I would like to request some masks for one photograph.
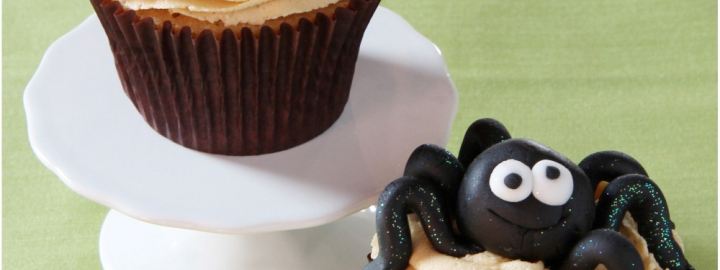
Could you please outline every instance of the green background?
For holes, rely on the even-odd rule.
[[[496,117],[505,123],[514,135],[538,140],[578,161],[593,151],[612,149],[625,151],[640,160],[665,192],[677,228],[684,238],[688,257],[697,269],[717,269],[717,2],[713,0],[626,1],[622,0],[584,1],[386,0],[382,3],[402,15],[443,50],[452,76],[461,94],[459,113],[454,124],[449,148],[456,151],[465,127],[478,117]],[[3,108],[3,269],[98,269],[97,241],[100,226],[107,209],[74,194],[36,160],[28,146],[22,102],[23,90],[48,45],[92,13],[88,0],[5,0],[3,11]]]

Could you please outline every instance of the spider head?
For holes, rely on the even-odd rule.
[[[532,141],[523,139],[509,139],[491,146],[477,156],[467,168],[458,193],[458,224],[463,234],[493,253],[516,259],[552,261],[558,259],[568,251],[579,238],[591,229],[594,217],[594,203],[593,194],[588,178],[579,167],[560,154],[544,146]]]

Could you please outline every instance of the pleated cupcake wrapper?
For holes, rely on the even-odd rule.
[[[308,141],[328,129],[340,116],[348,99],[362,36],[380,0],[351,0],[348,8],[338,8],[331,18],[319,12],[314,21],[301,19],[296,28],[284,23],[277,32],[264,26],[257,34],[247,27],[238,32],[227,29],[217,36],[208,29],[196,35],[187,26],[177,31],[169,21],[158,27],[151,18],[142,18],[131,10],[125,10],[116,0],[90,0],[108,36],[118,72],[125,92],[149,125],[162,135],[184,146],[205,152],[230,155],[256,155],[284,150]]]

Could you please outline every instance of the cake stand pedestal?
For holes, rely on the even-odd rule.
[[[111,208],[102,229],[100,247],[103,266],[110,270],[177,269],[357,269],[364,265],[373,223],[372,214],[357,211],[369,207],[387,184],[401,175],[408,156],[419,144],[430,143],[443,145],[447,143],[450,124],[456,111],[457,96],[439,50],[399,16],[381,6],[371,22],[362,45],[349,102],[339,120],[327,131],[309,142],[282,152],[252,157],[234,157],[208,154],[186,149],[157,134],[145,123],[124,94],[116,74],[110,50],[98,20],[94,15],[54,43],[48,50],[26,90],[24,99],[31,145],[37,157],[69,187],[81,195]]]
[[[365,256],[369,251],[369,241],[374,233],[374,211],[363,210],[358,213],[326,225],[305,229],[264,233],[231,235],[210,233],[191,230],[166,227],[142,222],[111,210],[104,222],[100,235],[100,258],[106,270],[148,269],[198,270],[202,269],[223,270],[256,269],[360,269],[368,262]]]

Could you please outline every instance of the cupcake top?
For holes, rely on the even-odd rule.
[[[449,269],[458,270],[475,270],[479,269],[496,270],[546,270],[542,261],[530,262],[505,258],[488,251],[470,255],[458,258],[443,254],[435,250],[426,235],[417,216],[411,213],[408,217],[410,227],[413,250],[407,270],[445,270]],[[371,242],[371,250],[370,258],[374,259],[378,256],[379,250],[377,235],[376,234]]]
[[[326,7],[339,2],[339,0],[118,0],[124,7],[135,10],[166,10],[211,23],[222,22],[227,25],[246,24],[261,25],[266,21],[294,14],[307,12]]]
[[[416,215],[412,214],[408,216],[413,246],[413,253],[410,259],[408,270],[444,270],[448,269],[461,270],[487,269],[490,270],[547,270],[542,261],[532,262],[506,258],[487,251],[458,258],[443,254],[435,250],[429,240],[428,240]],[[633,244],[643,260],[644,269],[651,270],[662,270],[655,257],[649,250],[646,240],[639,234],[637,224],[629,213],[624,216],[620,230],[620,233],[628,239]],[[379,248],[376,235],[371,242],[372,253],[370,257],[374,258],[378,256]],[[673,229],[673,238],[682,246],[681,239]],[[598,266],[595,270],[605,270],[606,268],[602,266]]]

